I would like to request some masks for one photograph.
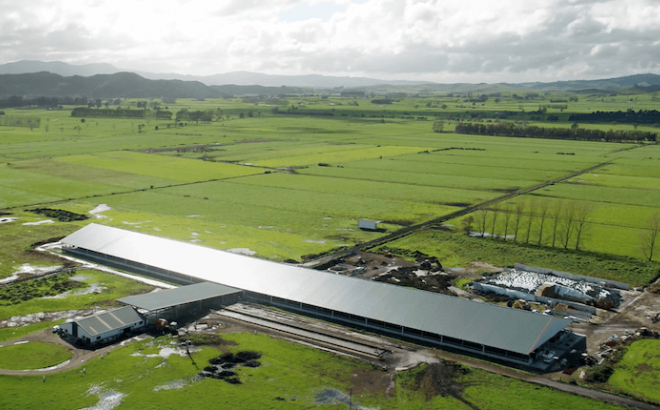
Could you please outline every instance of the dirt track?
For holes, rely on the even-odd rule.
[[[5,345],[12,344],[23,341],[34,342],[42,342],[58,344],[66,347],[72,352],[72,356],[67,364],[46,370],[39,369],[37,370],[12,370],[0,369],[0,374],[5,375],[22,376],[45,375],[57,373],[73,369],[81,366],[92,358],[106,354],[115,349],[137,340],[136,338],[129,339],[120,344],[112,345],[96,350],[79,349],[72,346],[57,335],[51,333],[51,329],[47,329],[15,339],[8,342],[4,342]]]
[[[339,252],[308,261],[300,265],[304,267],[313,267],[325,264],[339,258],[358,251],[363,251],[408,235],[416,231],[425,227],[437,226],[449,220],[460,217],[484,208],[507,200],[518,196],[525,195],[548,186],[567,180],[610,164],[612,162],[604,162],[588,168],[568,174],[552,180],[545,181],[532,187],[524,188],[490,200],[474,205],[467,207],[453,213],[437,218],[401,229],[392,233],[364,243],[343,250]]]

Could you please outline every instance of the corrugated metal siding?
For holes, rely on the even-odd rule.
[[[190,244],[96,224],[91,224],[61,240],[66,244],[176,272],[239,289],[260,293],[380,321],[524,354],[528,354],[568,325],[569,321],[524,311],[475,302],[455,297],[282,264]]]
[[[184,286],[178,288],[140,295],[125,297],[117,300],[123,303],[151,311],[208,299],[230,294],[241,292],[242,290],[225,286],[216,283],[205,282]]]

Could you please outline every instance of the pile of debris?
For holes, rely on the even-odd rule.
[[[618,291],[584,281],[579,281],[549,274],[524,271],[515,269],[511,269],[503,273],[492,277],[483,283],[517,292],[521,292],[539,297],[565,300],[607,309],[618,307],[622,301],[621,295]]]
[[[456,279],[456,276],[445,274],[435,273],[434,270],[422,270],[421,267],[399,267],[373,279],[376,281],[382,282],[434,292],[453,295],[454,293],[449,290],[452,280]]]
[[[205,367],[199,376],[223,380],[232,384],[242,384],[236,372],[232,370],[237,366],[256,368],[262,364],[257,360],[262,356],[259,352],[249,351],[242,351],[235,354],[231,353],[226,353],[218,357],[209,360],[210,366]]]

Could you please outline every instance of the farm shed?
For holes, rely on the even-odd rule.
[[[285,309],[307,315],[400,338],[471,353],[511,363],[528,365],[550,344],[560,340],[566,341],[565,329],[571,321],[545,315],[481,303],[455,297],[268,261],[172,240],[96,224],[90,224],[62,240],[65,252],[104,263],[108,263],[159,277],[176,278],[190,283],[208,281],[242,290],[244,299]]]
[[[117,299],[120,302],[134,307],[143,311],[149,323],[154,323],[159,318],[176,319],[194,310],[214,308],[219,308],[223,305],[235,303],[240,299],[242,291],[237,289],[210,282],[203,282],[177,288]]]
[[[383,221],[363,218],[358,219],[358,227],[361,229],[370,230],[374,230],[374,231],[378,230],[378,224]]]
[[[122,308],[111,310],[86,317],[66,322],[60,325],[60,331],[63,337],[68,337],[72,338],[74,342],[89,346],[94,346],[106,343],[118,338],[129,334],[133,331],[141,329],[145,326],[145,319],[130,306],[127,306]]]

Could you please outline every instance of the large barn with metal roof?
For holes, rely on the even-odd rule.
[[[240,299],[271,305],[355,327],[367,329],[387,335],[467,352],[521,365],[529,365],[551,343],[563,342],[571,336],[565,330],[571,322],[561,318],[497,306],[445,295],[273,262],[168,239],[97,224],[90,224],[62,240],[66,252],[105,264],[158,277],[182,284],[189,284],[207,281],[241,290]]]

